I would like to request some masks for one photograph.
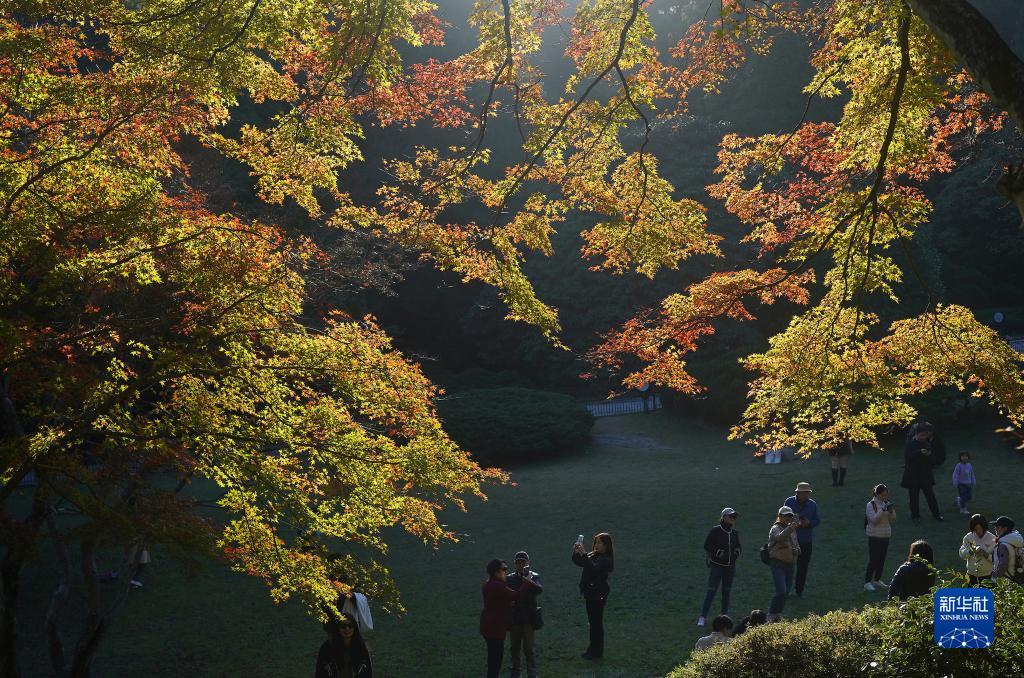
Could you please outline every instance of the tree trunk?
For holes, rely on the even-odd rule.
[[[912,10],[943,43],[970,74],[974,80],[999,108],[1005,110],[1020,132],[1024,134],[1024,63],[1002,38],[991,22],[966,0],[904,0]],[[1024,223],[1024,164],[1008,167],[997,185],[999,192],[1013,202],[1020,212]]]
[[[82,541],[81,556],[81,568],[86,596],[87,611],[82,634],[76,647],[75,654],[68,674],[68,678],[89,678],[91,674],[91,663],[105,631],[106,624],[100,613],[100,600],[96,557],[97,537],[89,536]]]
[[[23,523],[19,524],[7,521],[4,532],[7,550],[0,565],[0,578],[3,595],[3,609],[0,621],[0,677],[5,678],[18,678],[17,653],[18,623],[17,619],[21,569],[31,550],[45,514],[45,507],[37,488],[31,511]]]
[[[59,585],[52,595],[45,622],[45,629],[48,640],[51,662],[55,673],[59,678],[63,678],[67,672],[64,647],[59,630],[59,622],[69,594],[70,568],[70,560],[66,544],[57,529],[52,507],[48,512],[46,520],[48,529],[56,550],[60,573]]]

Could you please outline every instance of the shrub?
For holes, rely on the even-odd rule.
[[[573,450],[587,438],[593,425],[593,418],[584,406],[571,397],[561,394],[524,388],[510,387],[504,388],[466,390],[449,395],[437,401],[438,411],[446,429],[453,439],[483,462],[503,466],[513,466],[518,462],[534,460]]]
[[[943,649],[935,644],[933,638],[933,598],[929,596],[865,607],[862,611],[836,611],[823,616],[756,627],[733,641],[693,655],[688,662],[669,674],[670,678],[781,678],[785,676],[864,676],[922,678],[945,676],[1018,676],[1024,669],[1024,588],[1001,579],[994,588],[996,635],[993,645],[985,649]],[[962,575],[949,574],[941,586],[963,587]]]

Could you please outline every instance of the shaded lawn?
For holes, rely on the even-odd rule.
[[[724,429],[660,413],[598,420],[592,445],[578,455],[513,471],[515,486],[490,488],[488,502],[471,501],[468,515],[452,511],[444,519],[463,536],[459,543],[432,550],[399,533],[394,536],[389,561],[409,612],[392,618],[376,610],[375,658],[378,675],[403,678],[407,676],[474,677],[484,675],[485,648],[477,629],[484,564],[492,556],[508,559],[520,548],[529,551],[546,590],[540,598],[547,626],[538,633],[538,666],[543,677],[661,676],[688,656],[697,637],[708,632],[693,626],[706,584],[702,540],[724,505],[734,506],[742,515],[737,525],[744,548],[733,590],[732,615],[737,619],[754,607],[766,608],[772,591],[768,569],[756,557],[777,509],[799,480],[811,481],[822,514],[805,599],[787,602],[786,617],[859,606],[884,597],[861,590],[867,551],[861,512],[876,481],[891,486],[899,517],[886,567],[886,579],[903,559],[908,543],[923,536],[934,544],[939,568],[959,567],[956,551],[968,521],[952,508],[953,490],[948,480],[959,449],[972,449],[979,485],[973,509],[990,515],[1021,513],[1018,487],[1024,460],[989,434],[990,426],[943,431],[950,457],[937,474],[937,494],[948,521],[937,524],[927,514],[918,525],[909,522],[905,491],[898,488],[902,466],[902,441],[893,439],[887,453],[860,451],[852,457],[846,486],[832,489],[827,457],[768,466],[753,460],[744,446],[726,442]],[[198,576],[189,575],[157,553],[145,576],[145,588],[131,593],[119,609],[95,663],[96,676],[308,676],[324,632],[294,603],[275,606],[259,584],[220,568],[208,567]],[[595,665],[578,658],[586,645],[586,618],[576,586],[579,571],[569,560],[569,550],[578,532],[589,536],[600,529],[614,534],[618,562],[606,615],[607,659]],[[26,573],[22,618],[22,666],[28,676],[49,675],[41,624],[53,579],[47,563],[34,563]]]

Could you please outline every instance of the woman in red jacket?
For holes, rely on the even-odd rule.
[[[536,588],[529,576],[524,577],[522,584],[517,590],[510,589],[505,583],[508,567],[504,561],[495,558],[487,564],[486,570],[489,578],[482,586],[484,606],[480,616],[480,633],[484,638],[487,646],[488,678],[499,678],[504,649],[504,640],[512,621],[512,602],[526,596]]]

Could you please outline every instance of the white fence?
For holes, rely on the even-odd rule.
[[[662,408],[660,397],[656,394],[647,398],[645,407],[644,398],[636,396],[589,402],[585,404],[593,417],[600,417],[640,413],[657,410]]]

